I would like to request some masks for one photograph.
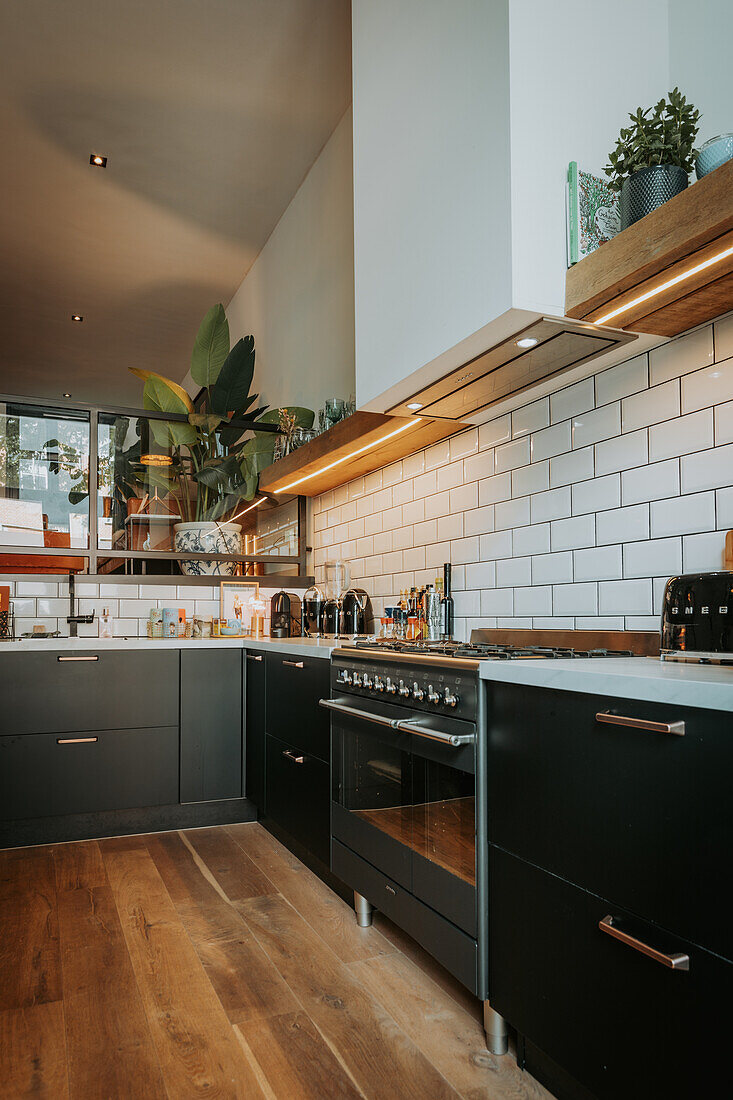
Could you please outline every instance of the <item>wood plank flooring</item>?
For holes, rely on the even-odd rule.
[[[486,1051],[478,1003],[418,946],[380,915],[371,929],[358,929],[352,910],[257,823],[0,852],[0,1095],[11,1100],[29,1097],[51,1100],[187,1100],[191,1097],[303,1100],[334,1098],[373,1100],[551,1100],[549,1092],[517,1067],[513,1057],[495,1058]]]

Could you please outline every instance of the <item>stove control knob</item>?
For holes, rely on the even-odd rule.
[[[342,684],[347,684],[347,685],[352,683],[352,677],[348,670],[342,670],[337,679],[337,683]]]
[[[385,685],[383,681],[380,676],[375,676],[374,681],[374,690],[378,692],[384,692]]]
[[[457,706],[458,700],[458,696],[450,691],[449,689],[446,689],[444,697],[444,701],[445,705],[453,708]]]
[[[365,673],[363,677],[363,687],[369,689],[373,687],[373,682],[371,678]]]
[[[386,692],[390,694],[395,694],[397,689],[395,684],[392,681],[390,677],[386,677]]]
[[[361,675],[356,672],[353,675],[353,686],[361,686],[362,682]]]
[[[400,679],[399,684],[399,694],[403,697],[407,697],[411,694],[410,689],[404,682],[404,681]]]
[[[424,697],[424,691],[420,687],[416,680],[413,684],[413,688],[412,692],[413,698],[418,701],[422,701]]]
[[[427,697],[429,702],[433,704],[437,704],[441,702],[441,697],[440,693],[435,691],[432,684],[428,684],[428,693]]]

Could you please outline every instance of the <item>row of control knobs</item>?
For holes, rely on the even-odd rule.
[[[427,693],[421,688],[417,681],[413,682],[412,688],[401,679],[396,683],[388,676],[384,679],[376,674],[373,679],[367,673],[361,674],[357,672],[351,674],[346,670],[342,670],[337,677],[337,683],[344,685],[359,687],[390,695],[398,695],[405,698],[412,698],[420,702],[426,699],[429,703],[437,705],[442,703],[449,707],[454,708],[459,700],[457,695],[446,688],[443,694],[435,690],[432,684],[427,684]]]

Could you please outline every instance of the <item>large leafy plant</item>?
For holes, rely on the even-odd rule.
[[[173,466],[155,468],[155,474],[176,502],[183,518],[200,522],[233,518],[242,501],[251,500],[256,493],[260,469],[272,462],[276,433],[254,432],[236,426],[236,421],[244,419],[277,424],[279,411],[262,406],[252,409],[260,395],[250,393],[255,363],[254,337],[250,335],[239,340],[231,348],[228,322],[222,304],[210,308],[204,318],[195,339],[191,362],[192,379],[205,391],[202,408],[196,412],[189,395],[180,385],[152,371],[129,368],[144,380],[143,407],[152,411],[186,415],[187,421],[149,421],[156,443],[173,453]],[[299,426],[310,427],[315,416],[311,410],[289,407]]]
[[[629,114],[631,125],[621,129],[615,148],[609,155],[609,163],[603,171],[611,178],[610,187],[619,192],[623,184],[633,173],[644,168],[662,165],[677,165],[690,175],[697,152],[694,148],[700,113],[676,87],[668,94],[668,99],[662,98],[654,107],[643,110],[639,107],[635,113]]]

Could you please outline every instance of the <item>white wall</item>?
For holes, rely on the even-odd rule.
[[[731,44],[733,40],[733,5],[730,0],[700,0],[692,6],[688,0],[669,0],[669,13],[670,87],[677,85],[702,113],[698,144],[723,132],[733,132],[733,64],[731,60]]]
[[[341,120],[226,309],[232,343],[249,332],[255,336],[256,360],[254,389],[270,407],[294,403],[317,411],[327,396],[349,397],[354,388],[353,195],[351,109]]]
[[[480,0],[352,0],[356,334],[357,401],[361,406],[469,335],[508,308],[510,295],[507,1]]]

